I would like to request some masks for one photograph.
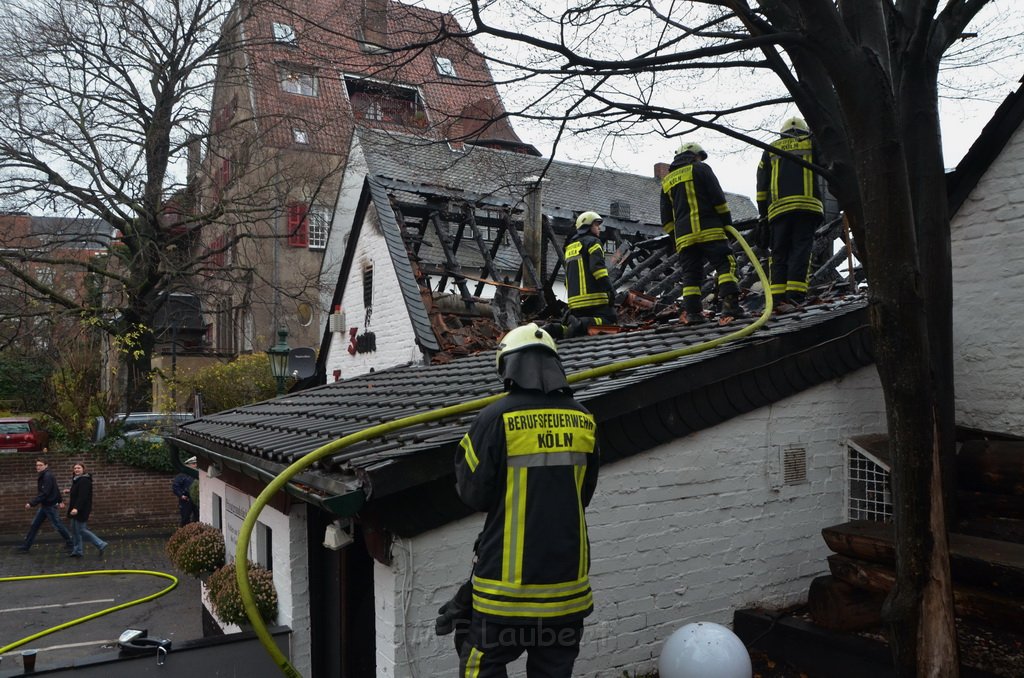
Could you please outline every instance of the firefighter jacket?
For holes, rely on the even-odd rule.
[[[600,306],[611,306],[612,296],[601,240],[585,230],[581,230],[571,236],[565,247],[566,282],[569,308],[573,310],[585,309]]]
[[[691,154],[679,154],[672,162],[669,173],[662,179],[661,214],[664,232],[673,234],[677,253],[689,245],[727,239],[724,226],[732,224],[731,214],[723,191],[716,176],[710,167]]]
[[[594,417],[566,391],[547,393],[513,387],[508,396],[482,410],[459,445],[455,462],[458,494],[469,507],[488,513],[477,546],[477,559],[472,580],[474,613],[506,624],[531,623],[542,620],[557,624],[587,617],[594,607],[589,580],[589,543],[584,512],[596,488],[599,460]]]
[[[813,171],[786,157],[765,150],[758,166],[756,186],[756,198],[760,215],[772,221],[784,214],[797,211],[823,214],[823,206],[819,184]],[[811,163],[815,162],[814,147],[810,135],[799,133],[794,135],[784,135],[772,143],[773,147],[794,154]]]

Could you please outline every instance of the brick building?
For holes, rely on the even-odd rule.
[[[291,346],[317,346],[325,320],[320,305],[322,254],[331,229],[331,218],[354,129],[361,126],[410,135],[420,143],[484,144],[520,152],[537,153],[519,139],[503,116],[504,110],[484,59],[468,39],[436,36],[459,30],[452,16],[385,0],[337,1],[317,0],[313,2],[239,3],[234,17],[238,47],[220,58],[213,97],[209,141],[192,168],[198,194],[195,211],[211,221],[203,226],[202,247],[209,265],[195,283],[211,325],[210,344],[215,351],[230,354],[263,350],[273,343],[277,327],[286,326]],[[403,49],[407,44],[431,42],[423,48]]]

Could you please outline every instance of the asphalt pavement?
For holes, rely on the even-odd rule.
[[[101,557],[91,544],[85,544],[85,556],[80,558],[68,557],[65,545],[55,533],[45,534],[47,526],[28,553],[21,553],[15,549],[23,535],[0,535],[0,579],[46,574],[99,573],[95,574],[38,579],[0,580],[0,649],[48,628],[161,591],[173,583],[168,578],[138,573],[113,573],[114,570],[139,570],[166,573],[178,578],[178,585],[168,593],[154,600],[129,607],[36,639],[0,655],[0,675],[20,666],[22,650],[37,649],[36,670],[66,665],[102,653],[116,653],[116,638],[127,628],[146,628],[150,637],[170,639],[174,644],[203,637],[199,581],[173,568],[164,549],[169,534],[141,533],[114,534],[100,533],[109,545]]]

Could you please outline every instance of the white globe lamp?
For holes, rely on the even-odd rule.
[[[719,624],[708,622],[697,622],[688,624],[675,631],[666,641],[662,649],[658,666],[660,678],[752,678],[752,667],[748,651],[741,640],[729,629]]]

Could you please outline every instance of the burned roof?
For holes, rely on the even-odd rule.
[[[597,191],[612,195],[633,194],[637,210],[630,219],[620,215],[627,210],[619,203],[620,216],[607,216],[602,230],[622,329],[650,327],[679,313],[676,303],[682,289],[680,265],[665,246],[670,240],[661,230],[659,206],[660,186],[656,179],[545,160],[524,155],[476,148],[458,154],[446,145],[364,130],[358,136],[368,166],[363,191],[353,221],[331,307],[341,304],[368,206],[373,206],[386,242],[419,347],[430,361],[444,362],[493,347],[502,333],[526,320],[559,319],[567,307],[556,296],[553,285],[564,276],[563,246],[576,214],[589,208],[588,196]],[[842,223],[835,219],[818,230],[815,247],[816,272],[812,279],[812,296],[844,280],[836,271],[837,264],[848,262],[844,249],[833,255],[833,243]],[[540,190],[543,251],[538,271],[526,255],[523,208],[528,183],[542,171],[546,178]],[[764,307],[760,291],[752,293],[757,272],[738,243],[733,243],[741,284],[751,311]],[[330,334],[326,332],[317,368],[323,383]],[[749,200],[738,196],[734,205],[756,216],[756,209]],[[714,276],[708,271],[705,295],[714,298]],[[763,264],[767,268],[767,252],[756,250]]]
[[[603,460],[621,459],[768,404],[816,384],[840,376],[872,362],[867,304],[863,296],[853,295],[772,319],[751,336],[692,355],[576,384],[576,395],[599,419]],[[204,417],[181,427],[175,445],[266,479],[324,444],[380,423],[493,394],[500,388],[494,371],[493,354],[488,352],[444,364],[399,366]],[[384,520],[399,534],[411,534],[445,522],[463,510],[451,490],[453,451],[472,418],[469,414],[420,425],[349,447],[298,476],[298,481],[326,495],[359,496],[360,511],[382,511],[388,514]],[[709,324],[695,328],[669,323],[645,330],[572,339],[561,342],[558,349],[568,372],[692,345],[735,331],[735,325]],[[405,516],[388,513],[389,499],[429,491],[431,504]]]

